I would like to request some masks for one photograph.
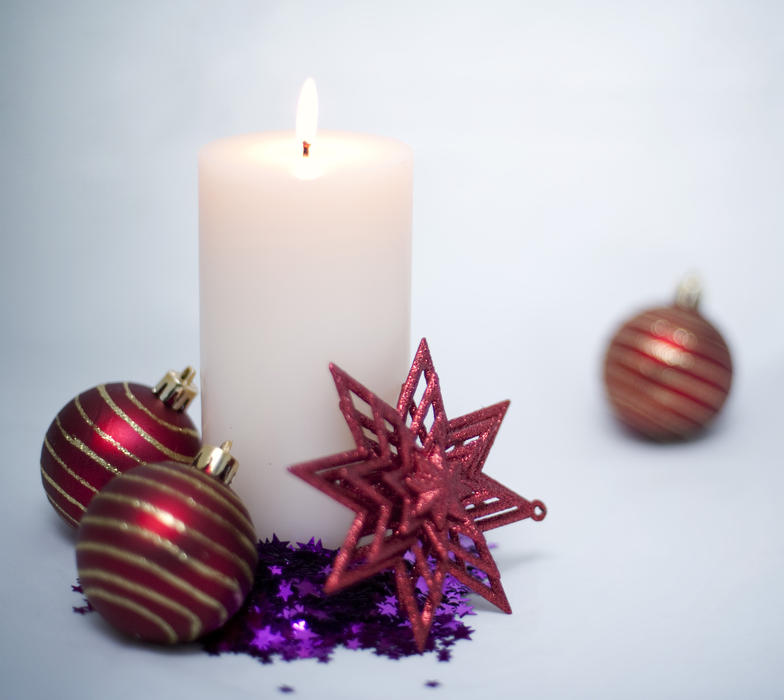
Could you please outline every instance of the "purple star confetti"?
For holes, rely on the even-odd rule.
[[[225,626],[200,640],[205,651],[212,655],[228,653],[247,654],[266,664],[278,659],[288,661],[304,658],[315,658],[322,662],[328,662],[336,648],[369,649],[377,655],[395,659],[420,653],[412,636],[407,616],[400,610],[393,571],[382,572],[332,595],[325,595],[322,590],[337,550],[324,548],[319,541],[292,544],[275,538],[258,543],[259,559],[253,586],[243,607]],[[467,588],[451,576],[446,576],[443,599],[437,610],[423,653],[435,653],[438,661],[449,661],[454,643],[461,639],[470,639],[473,630],[460,619],[474,613]],[[418,591],[422,604],[427,592]],[[82,608],[73,608],[78,612],[89,612]]]
[[[290,581],[284,581],[280,583],[277,596],[282,599],[285,603],[293,594]]]
[[[84,600],[84,604],[80,606],[73,606],[73,610],[75,613],[83,615],[91,612],[95,609],[93,607],[85,597]],[[77,584],[71,586],[72,591],[83,595],[83,589],[79,581],[77,579]]]

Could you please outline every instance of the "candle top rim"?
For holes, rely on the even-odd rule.
[[[199,169],[217,167],[249,169],[255,171],[286,172],[299,179],[315,179],[330,173],[364,171],[370,168],[408,166],[413,163],[413,152],[410,146],[400,141],[386,137],[354,132],[320,130],[309,150],[308,158],[302,156],[302,144],[298,142],[295,131],[270,131],[237,135],[214,141],[204,146],[199,153]]]
[[[275,130],[273,131],[252,132],[219,138],[203,145],[199,153],[217,152],[242,146],[263,145],[280,142],[285,144],[292,143],[298,143],[295,130]],[[410,146],[402,141],[394,138],[362,132],[353,132],[341,130],[335,130],[319,129],[313,146],[317,148],[319,144],[334,144],[341,141],[357,142],[365,146],[372,146],[378,148],[398,148],[408,151],[412,150]]]

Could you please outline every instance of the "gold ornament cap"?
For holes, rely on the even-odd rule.
[[[227,486],[229,485],[236,474],[239,467],[239,462],[231,455],[230,450],[232,445],[232,441],[224,441],[220,446],[204,445],[200,450],[194,459],[193,464],[194,467],[217,479]]]
[[[168,406],[176,411],[183,411],[198,394],[198,388],[192,383],[197,371],[188,365],[180,374],[170,369],[153,389],[153,393],[157,396]]]
[[[695,274],[689,274],[679,284],[676,291],[675,306],[692,311],[697,312],[702,293],[702,286],[700,278]]]

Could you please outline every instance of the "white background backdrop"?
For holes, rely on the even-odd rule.
[[[332,2],[6,2],[0,8],[0,175],[3,472],[0,525],[3,560],[0,674],[7,697],[275,697],[286,682],[302,697],[673,697],[694,698],[781,697],[784,644],[781,396],[784,389],[784,277],[784,159],[784,7],[778,2]],[[72,535],[60,526],[43,495],[37,462],[43,434],[58,409],[73,395],[99,382],[126,379],[153,383],[165,369],[198,363],[196,151],[209,140],[238,133],[292,127],[298,87],[309,73],[319,82],[322,126],[394,136],[412,145],[415,154],[413,342],[427,335],[442,382],[448,413],[455,416],[508,397],[513,402],[487,466],[488,473],[550,508],[544,523],[518,523],[491,534],[514,614],[508,617],[480,604],[473,641],[459,643],[448,665],[425,656],[394,662],[360,652],[340,652],[332,663],[259,664],[247,657],[210,658],[195,649],[157,651],[120,641],[96,619],[74,616]],[[700,271],[707,288],[702,310],[725,334],[736,364],[735,384],[725,411],[708,435],[690,444],[657,447],[630,438],[611,421],[602,394],[599,365],[606,342],[626,315],[669,300],[683,272]]]

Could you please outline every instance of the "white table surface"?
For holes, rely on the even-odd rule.
[[[575,698],[771,698],[784,696],[784,543],[782,433],[784,257],[784,95],[782,6],[776,2],[575,3],[545,3],[371,3],[5,2],[0,10],[1,301],[3,487],[0,491],[1,584],[0,680],[7,698],[276,697],[285,683],[301,698],[488,697]],[[549,507],[544,523],[521,522],[489,534],[514,613],[509,617],[478,603],[473,640],[457,643],[449,664],[425,656],[393,661],[365,652],[340,650],[329,664],[304,661],[263,665],[246,656],[209,657],[194,647],[161,651],[135,645],[110,634],[97,616],[75,616],[73,538],[45,502],[37,464],[43,434],[58,409],[75,394],[101,381],[155,381],[164,369],[198,362],[196,154],[200,145],[225,134],[290,127],[299,83],[310,72],[319,82],[324,126],[392,135],[412,144],[416,156],[412,344],[427,335],[451,417],[508,397],[513,402],[486,467],[487,473]],[[736,364],[735,383],[723,414],[706,436],[692,443],[663,446],[633,440],[613,423],[601,392],[600,363],[605,344],[624,316],[669,300],[682,273],[698,269],[707,287],[702,311],[724,332]]]

